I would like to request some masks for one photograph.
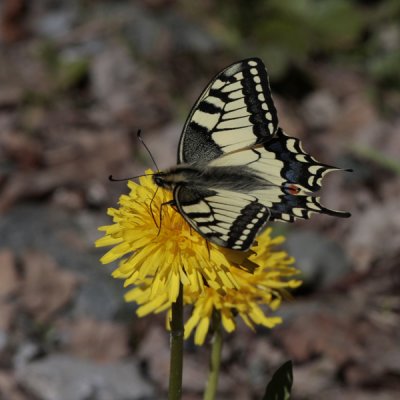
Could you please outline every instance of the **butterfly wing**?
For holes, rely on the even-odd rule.
[[[271,213],[265,205],[261,204],[255,196],[228,190],[199,189],[199,188],[184,186],[177,186],[174,192],[174,196],[179,212],[193,228],[208,240],[220,246],[230,248],[236,250],[247,250],[252,244],[255,238],[263,229]]]
[[[228,167],[232,169],[241,167],[246,173],[255,175],[262,179],[266,184],[248,192],[257,198],[260,203],[268,207],[270,211],[270,220],[279,220],[291,222],[298,218],[308,219],[314,213],[322,213],[340,217],[350,217],[349,213],[329,209],[321,205],[319,198],[314,195],[321,187],[323,177],[328,173],[339,169],[320,163],[304,151],[299,139],[288,136],[279,128],[275,136],[258,145],[225,155],[208,163],[208,168],[215,168]]]
[[[203,168],[208,174],[200,174],[202,180],[194,183],[189,179],[184,184],[177,184],[174,191],[174,198],[181,214],[193,228],[210,241],[218,245],[238,250],[247,250],[269,220],[279,220],[291,222],[298,218],[309,218],[312,213],[323,213],[346,218],[350,213],[331,210],[321,205],[318,197],[313,196],[320,189],[323,175],[338,168],[319,163],[302,149],[300,140],[287,136],[278,126],[277,114],[272,100],[266,69],[261,60],[253,58],[231,65],[216,76],[209,84],[195,104],[184,127],[178,150],[178,163],[191,164],[192,168]]]
[[[254,144],[264,140],[275,133],[278,125],[277,114],[272,100],[266,68],[261,60],[257,58],[251,58],[233,64],[221,72],[211,81],[193,107],[185,124],[178,148],[178,163],[206,162],[217,158],[225,154]]]

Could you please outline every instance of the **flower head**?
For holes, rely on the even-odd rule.
[[[230,265],[236,262],[231,256],[229,251],[223,251],[217,246],[208,242],[188,225],[181,215],[171,206],[166,204],[173,198],[169,191],[156,187],[150,175],[140,178],[140,184],[129,181],[130,194],[120,196],[118,209],[110,208],[107,213],[113,218],[113,225],[100,227],[99,230],[104,231],[106,235],[96,241],[96,246],[115,246],[101,258],[101,262],[105,264],[120,259],[119,266],[113,273],[113,277],[125,279],[125,286],[151,281],[151,290],[147,297],[149,301],[166,297],[171,303],[177,299],[180,281],[184,286],[190,286],[193,293],[201,294],[206,286],[222,291],[239,286],[231,272]]]
[[[268,328],[272,328],[283,321],[280,316],[268,315],[265,309],[275,311],[280,305],[283,298],[288,294],[288,290],[301,286],[301,281],[293,278],[300,272],[292,266],[294,259],[288,256],[286,252],[276,250],[275,247],[283,242],[284,238],[280,236],[271,239],[271,229],[267,229],[258,239],[258,244],[254,246],[252,255],[246,261],[257,265],[253,272],[239,268],[231,263],[230,268],[232,274],[239,287],[227,289],[223,292],[206,286],[201,294],[193,291],[190,285],[184,286],[184,304],[193,306],[193,311],[185,326],[185,338],[189,337],[195,329],[195,343],[199,345],[203,344],[210,326],[213,312],[220,312],[222,325],[227,332],[232,332],[236,327],[236,317],[239,316],[252,330],[257,324]],[[126,294],[125,300],[129,302],[135,302],[140,305],[136,313],[140,316],[165,311],[170,312],[172,303],[168,299],[167,295],[160,296],[156,299],[150,300],[151,284],[151,279],[147,279]],[[170,316],[168,314],[167,325]]]

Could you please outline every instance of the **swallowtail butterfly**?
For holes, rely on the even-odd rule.
[[[339,169],[318,162],[304,151],[299,139],[288,136],[278,125],[277,113],[272,99],[267,72],[263,62],[256,57],[233,63],[213,78],[194,105],[184,126],[179,145],[177,165],[163,172],[154,173],[153,178],[156,185],[173,191],[173,203],[184,218],[197,232],[210,241],[220,246],[238,250],[247,250],[270,221],[281,221],[292,222],[299,218],[308,219],[312,213],[322,213],[340,217],[349,217],[350,213],[331,210],[322,206],[315,194],[321,187],[321,181],[326,173]]]

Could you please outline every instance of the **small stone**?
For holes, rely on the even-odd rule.
[[[306,124],[310,129],[319,130],[329,129],[337,120],[339,112],[339,106],[337,101],[331,93],[324,91],[317,91],[308,96],[303,103],[302,110]]]
[[[339,245],[316,233],[304,230],[297,230],[289,234],[284,245],[290,255],[294,257],[296,261],[296,267],[300,269],[302,273],[301,279],[304,281],[304,287],[316,289],[326,288],[336,283],[348,273],[350,272],[350,265],[343,250]]]
[[[18,290],[19,286],[19,280],[17,274],[14,255],[12,252],[6,249],[0,249],[0,301],[14,294]]]
[[[33,362],[17,369],[17,379],[20,385],[34,396],[43,400],[85,400],[92,398],[98,400],[137,400],[154,399],[154,392],[151,386],[141,377],[137,366],[133,363],[123,362],[115,364],[98,364],[65,355],[54,355],[41,360]]]

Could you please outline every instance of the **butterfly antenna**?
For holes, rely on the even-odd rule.
[[[145,143],[142,137],[141,136],[141,129],[139,129],[137,133],[137,137],[140,141],[148,153],[151,159],[157,170],[158,172],[159,170],[159,168],[151,152]]]
[[[130,177],[124,178],[114,178],[113,175],[109,175],[108,179],[113,182],[116,182],[130,180],[142,177],[154,175],[154,174],[149,173],[151,174],[144,174]]]

